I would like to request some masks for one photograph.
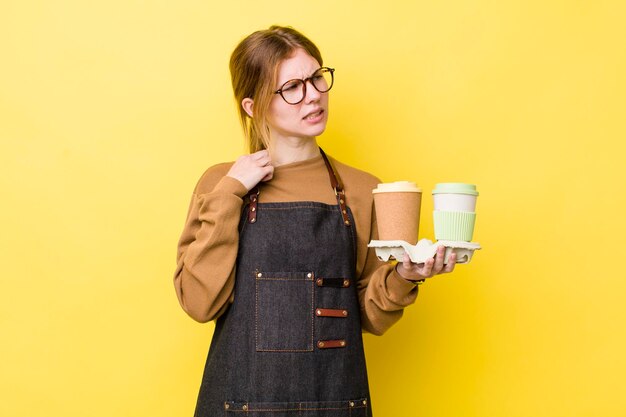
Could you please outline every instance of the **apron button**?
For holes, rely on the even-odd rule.
[[[346,342],[345,341],[341,341],[340,344],[343,348],[346,344]]]
[[[255,223],[256,222],[256,218],[252,218],[250,221],[251,223]]]
[[[367,400],[363,400],[363,405],[366,405],[367,404]]]
[[[260,273],[257,273],[257,277],[260,278],[262,277],[262,273],[258,272]]]
[[[348,314],[347,310],[343,310],[342,312],[343,316],[347,316]]]
[[[324,342],[320,341],[318,343],[318,347],[321,348],[325,347],[324,346]]]
[[[309,272],[307,275],[307,278],[312,278],[312,273]]]
[[[317,287],[318,286],[322,287],[321,286],[323,285],[323,280],[320,278],[316,280]]]
[[[247,411],[248,410],[248,406],[244,404],[242,407],[243,412],[244,411]]]
[[[350,283],[348,279],[345,279],[343,282],[343,286],[346,287],[348,287]]]
[[[227,411],[230,407],[231,406],[227,403],[226,404],[225,402],[224,407]]]
[[[345,222],[344,220],[345,225],[350,225],[350,223],[347,219]]]
[[[349,407],[354,407],[355,403],[352,401],[350,401],[349,405],[351,406]]]
[[[316,315],[319,316],[322,314],[321,310],[317,309],[319,310],[316,310]]]

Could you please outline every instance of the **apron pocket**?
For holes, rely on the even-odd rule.
[[[224,403],[225,415],[234,417],[243,413],[248,417],[292,417],[296,416],[303,417],[367,417],[368,413],[367,400],[363,398],[354,400],[336,401],[306,402],[250,402],[228,401]]]
[[[255,271],[256,302],[255,313],[256,351],[285,352],[300,352],[313,351],[314,283],[314,274],[310,272],[273,272]]]

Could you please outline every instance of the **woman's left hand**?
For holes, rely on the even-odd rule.
[[[413,281],[421,281],[439,274],[453,272],[456,262],[456,253],[452,252],[449,257],[448,262],[445,266],[444,263],[445,247],[440,245],[434,258],[429,258],[426,262],[418,264],[411,261],[407,253],[404,254],[403,261],[398,263],[396,267],[397,272],[405,279]]]

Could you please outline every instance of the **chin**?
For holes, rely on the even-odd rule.
[[[318,137],[316,136],[320,136],[326,129],[326,126],[324,126],[320,128],[315,130],[312,134],[311,136]]]
[[[324,122],[314,126],[312,126],[308,129],[307,129],[311,136],[319,136],[326,130],[327,124],[325,120]]]

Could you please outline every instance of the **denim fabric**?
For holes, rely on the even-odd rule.
[[[341,417],[345,416],[356,417],[367,417],[367,399],[363,398],[349,401],[298,402],[249,403],[241,402],[227,402],[225,406],[225,415],[234,417],[245,411],[247,417],[287,417],[296,415],[303,417]]]
[[[242,214],[236,274],[234,302],[217,322],[206,364],[195,413],[196,417],[234,415],[243,412],[250,416],[298,416],[317,417],[372,416],[360,324],[360,311],[355,280],[356,246],[354,227],[344,226],[339,206],[313,202],[288,203],[258,203],[256,223],[247,222],[247,205]],[[346,317],[317,317],[315,308],[348,310]],[[318,341],[345,340],[345,347],[320,349]],[[326,278],[331,285],[316,285],[318,278]],[[336,285],[344,279],[351,281],[348,287]],[[348,208],[350,220],[355,223]]]
[[[314,328],[313,313],[314,305],[313,272],[292,273],[259,271],[255,273],[256,277],[256,286],[255,305],[256,351],[313,351]],[[298,327],[298,331],[293,330]]]

